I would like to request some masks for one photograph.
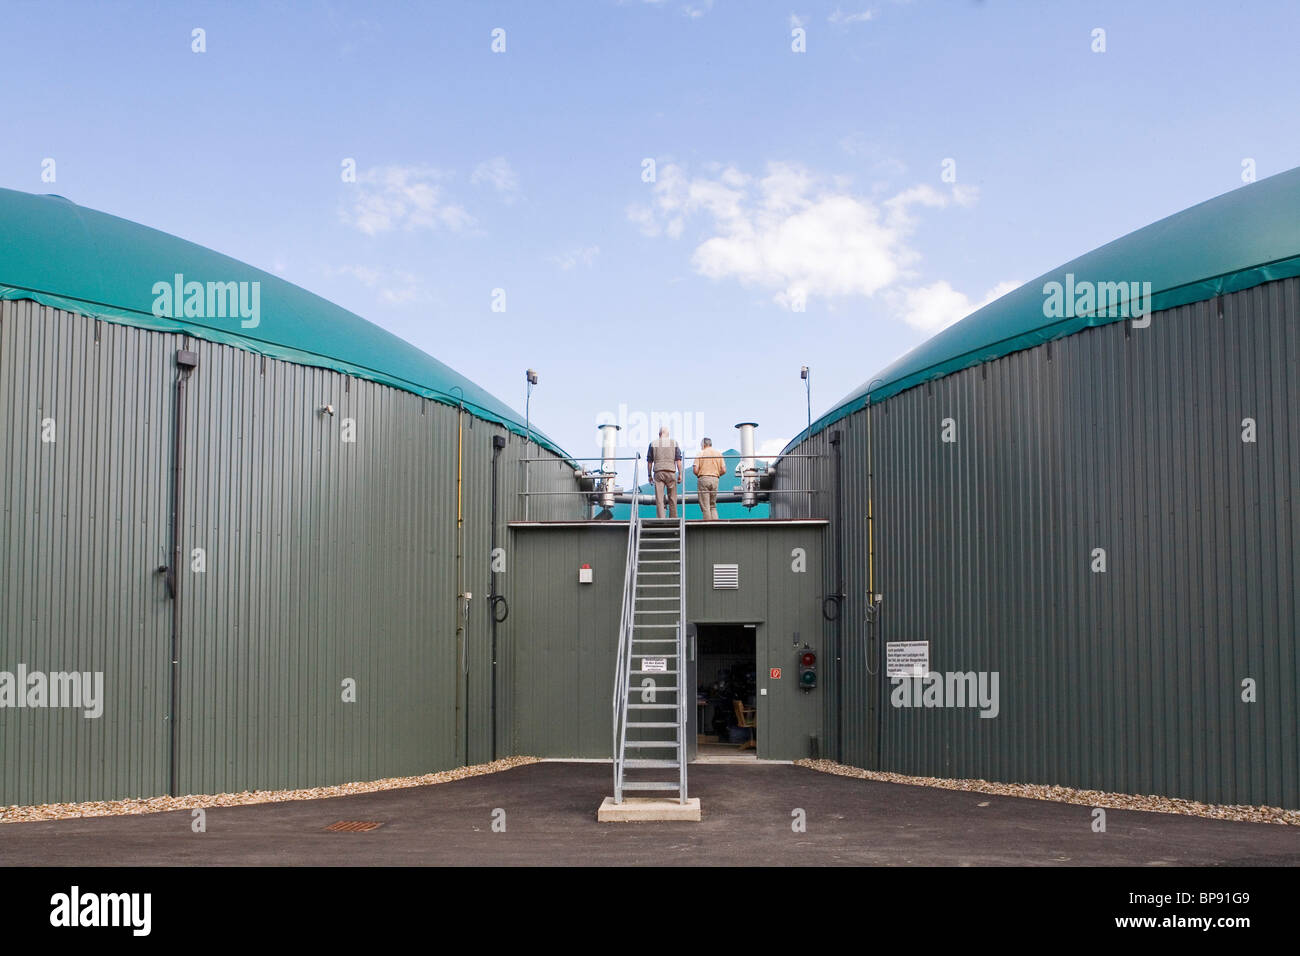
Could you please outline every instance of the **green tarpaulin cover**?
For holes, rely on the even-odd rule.
[[[1193,303],[1275,280],[1300,275],[1300,168],[1246,185],[1126,235],[1037,278],[966,317],[894,362],[812,424],[813,434],[856,411],[921,383],[1096,326],[1129,319],[1124,308],[1099,308],[1110,303],[1117,283],[1137,283],[1142,291],[1149,282],[1150,300],[1136,305],[1157,311]],[[1061,296],[1043,291],[1049,283],[1059,283]],[[787,453],[809,434],[805,430],[785,448]],[[1099,302],[1098,290],[1108,292],[1106,304]],[[1094,293],[1090,313],[1087,293]]]
[[[449,405],[463,404],[474,415],[524,435],[525,427],[518,415],[501,401],[414,346],[345,309],[273,275],[185,240],[111,215],[84,208],[60,197],[0,189],[0,299],[27,299],[109,321],[155,330],[179,332],[301,364],[326,368],[398,388]],[[202,287],[204,309],[185,309],[188,282]],[[534,429],[531,434],[541,445],[563,455],[563,451]],[[232,307],[243,290],[245,312]],[[160,283],[183,291],[180,297],[162,290]],[[245,318],[256,301],[256,318]],[[210,284],[221,284],[209,297]],[[252,283],[258,283],[254,301]]]

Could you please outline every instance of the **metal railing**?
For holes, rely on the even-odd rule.
[[[627,724],[627,699],[630,692],[636,573],[638,539],[640,526],[638,496],[639,460],[634,466],[633,499],[632,515],[629,524],[622,609],[619,628],[619,640],[616,668],[616,683],[613,698],[613,730],[612,743],[615,803],[621,803],[623,799],[622,790]]]
[[[556,464],[592,462],[604,463],[606,459],[599,457],[574,458],[563,460],[553,457],[526,457],[518,459],[524,471],[523,490],[516,493],[520,503],[515,515],[522,515],[522,520],[530,521],[530,502],[534,499],[563,498],[577,496],[586,501],[589,507],[598,505],[603,496],[613,495],[615,504],[622,505],[629,504],[635,492],[639,492],[639,466],[642,456],[639,454],[608,459],[615,462],[634,462],[633,489],[619,492],[612,491],[615,472],[581,470],[583,474],[574,478],[575,483],[586,481],[592,483],[592,487],[551,490],[530,490],[529,467],[536,464]],[[759,503],[770,503],[773,497],[779,495],[807,495],[807,516],[812,517],[817,514],[813,504],[814,496],[828,494],[828,489],[799,487],[795,488],[762,488],[755,492]],[[716,492],[718,503],[733,503],[742,501],[744,493],[739,489]],[[677,500],[680,505],[699,504],[699,493],[689,493],[679,489]],[[826,458],[824,453],[792,453],[780,457],[777,461],[800,458]],[[684,456],[683,462],[692,462],[702,456]],[[608,480],[611,487],[601,487]]]
[[[685,505],[681,503],[678,514],[678,545],[679,549],[678,572],[679,612],[676,667],[677,673],[678,732],[679,798],[682,804],[687,803],[687,755],[688,751],[687,736],[689,730],[686,707],[687,697],[686,679],[689,675],[686,656],[686,583]],[[696,691],[692,687],[691,698],[693,703]]]

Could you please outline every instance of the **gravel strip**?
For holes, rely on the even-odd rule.
[[[0,807],[0,823],[28,822],[152,813],[187,809],[249,805],[325,798],[438,784],[502,771],[541,761],[535,757],[517,756],[486,763],[416,776],[387,778],[371,781],[303,789],[272,791],[261,790],[209,795],[164,796],[107,801]]]
[[[1212,805],[1186,799],[1151,795],[1134,795],[1092,790],[1081,790],[1064,786],[990,782],[982,779],[953,779],[913,776],[889,772],[871,771],[826,760],[801,759],[794,761],[795,765],[821,772],[876,781],[982,793],[1117,809],[1167,813],[1235,821],[1300,826],[1300,811],[1266,806]]]

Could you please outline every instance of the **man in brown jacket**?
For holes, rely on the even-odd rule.
[[[705,437],[701,443],[701,450],[693,466],[693,471],[697,478],[697,492],[703,520],[717,520],[718,516],[716,508],[717,493],[719,478],[727,471],[724,457],[712,447],[711,439]]]

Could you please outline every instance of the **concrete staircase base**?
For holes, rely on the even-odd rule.
[[[619,805],[612,796],[605,798],[598,812],[598,822],[658,822],[662,821],[697,822],[701,821],[701,807],[699,798],[689,798],[684,804],[673,798],[628,797]]]

